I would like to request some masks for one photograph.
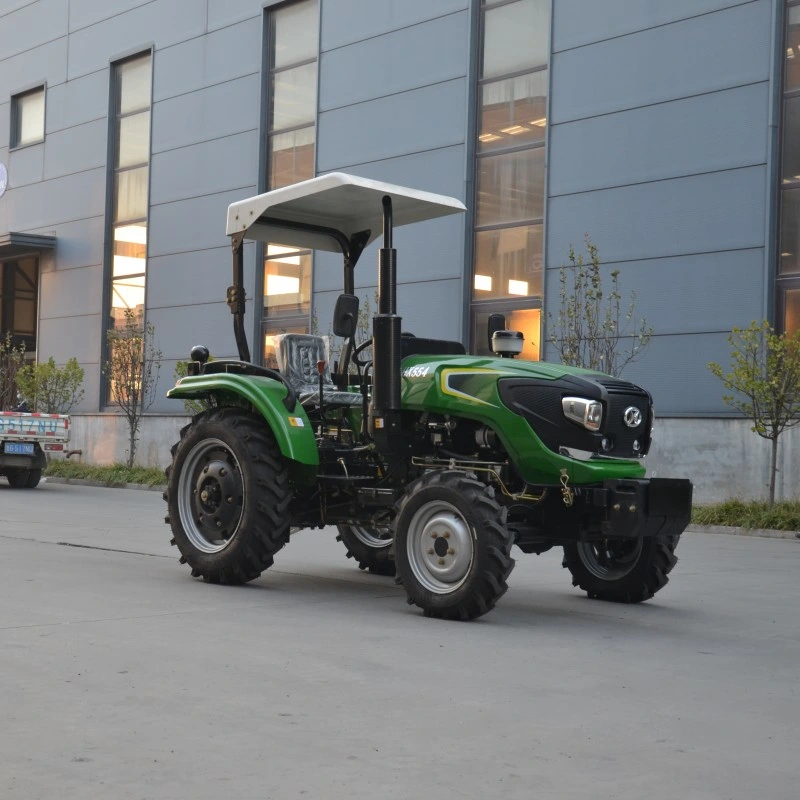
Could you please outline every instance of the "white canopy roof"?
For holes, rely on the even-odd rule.
[[[228,207],[227,236],[244,233],[245,238],[308,248],[340,252],[339,245],[329,236],[308,231],[288,229],[280,221],[318,225],[340,231],[348,240],[353,234],[370,230],[369,242],[382,234],[382,197],[388,195],[392,198],[393,225],[398,226],[465,211],[465,206],[458,199],[340,173],[331,173],[234,203]]]

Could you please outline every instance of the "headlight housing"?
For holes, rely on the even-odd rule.
[[[596,400],[592,400],[578,397],[564,397],[562,400],[562,409],[565,417],[570,420],[579,424],[591,431],[598,431],[601,427],[603,411],[602,403]]]

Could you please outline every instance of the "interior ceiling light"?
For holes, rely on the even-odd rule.
[[[482,134],[478,137],[480,141],[485,143],[495,141],[500,139],[501,137],[495,134],[489,133],[485,133],[487,134]]]
[[[509,294],[527,296],[528,292],[528,281],[512,280],[514,279],[508,281],[508,288]]]
[[[511,135],[516,135],[520,134],[529,130],[526,126],[520,125],[514,125],[509,127],[501,129],[501,132]]]
[[[147,244],[147,228],[143,225],[125,225],[114,228],[114,237],[115,241],[137,244]]]
[[[545,127],[547,123],[547,118],[543,117],[538,119],[530,121],[530,124],[539,127]]]
[[[483,275],[479,274],[475,274],[474,279],[474,289],[481,291],[491,291],[492,287],[492,280],[491,276]]]

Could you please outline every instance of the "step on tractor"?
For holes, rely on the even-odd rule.
[[[645,478],[644,458],[651,444],[654,405],[648,392],[632,383],[593,371],[521,359],[522,333],[507,330],[500,315],[489,320],[493,357],[468,355],[460,342],[426,338],[403,330],[396,303],[398,261],[392,238],[395,227],[465,211],[457,199],[334,172],[232,204],[226,220],[233,251],[233,283],[227,293],[239,358],[212,360],[206,347],[194,346],[186,375],[167,393],[170,398],[204,400],[208,408],[184,428],[173,450],[165,497],[173,539],[192,575],[212,583],[241,584],[259,577],[297,530],[335,526],[348,553],[362,568],[395,578],[426,616],[467,621],[489,612],[505,592],[514,563],[512,547],[535,555],[560,546],[574,583],[593,598],[623,602],[646,601],[664,586],[676,561],[675,547],[690,518],[692,483],[684,479]],[[276,370],[251,362],[244,323],[243,244],[246,239],[343,254],[343,292],[335,303],[331,328],[342,350],[333,366],[322,336],[288,333],[275,336]],[[359,309],[354,272],[361,252],[379,236],[377,311],[372,320],[372,338],[356,342]]]

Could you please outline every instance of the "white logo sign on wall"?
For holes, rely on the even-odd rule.
[[[8,182],[8,175],[6,167],[1,161],[0,163],[0,197],[2,197],[6,190]]]

